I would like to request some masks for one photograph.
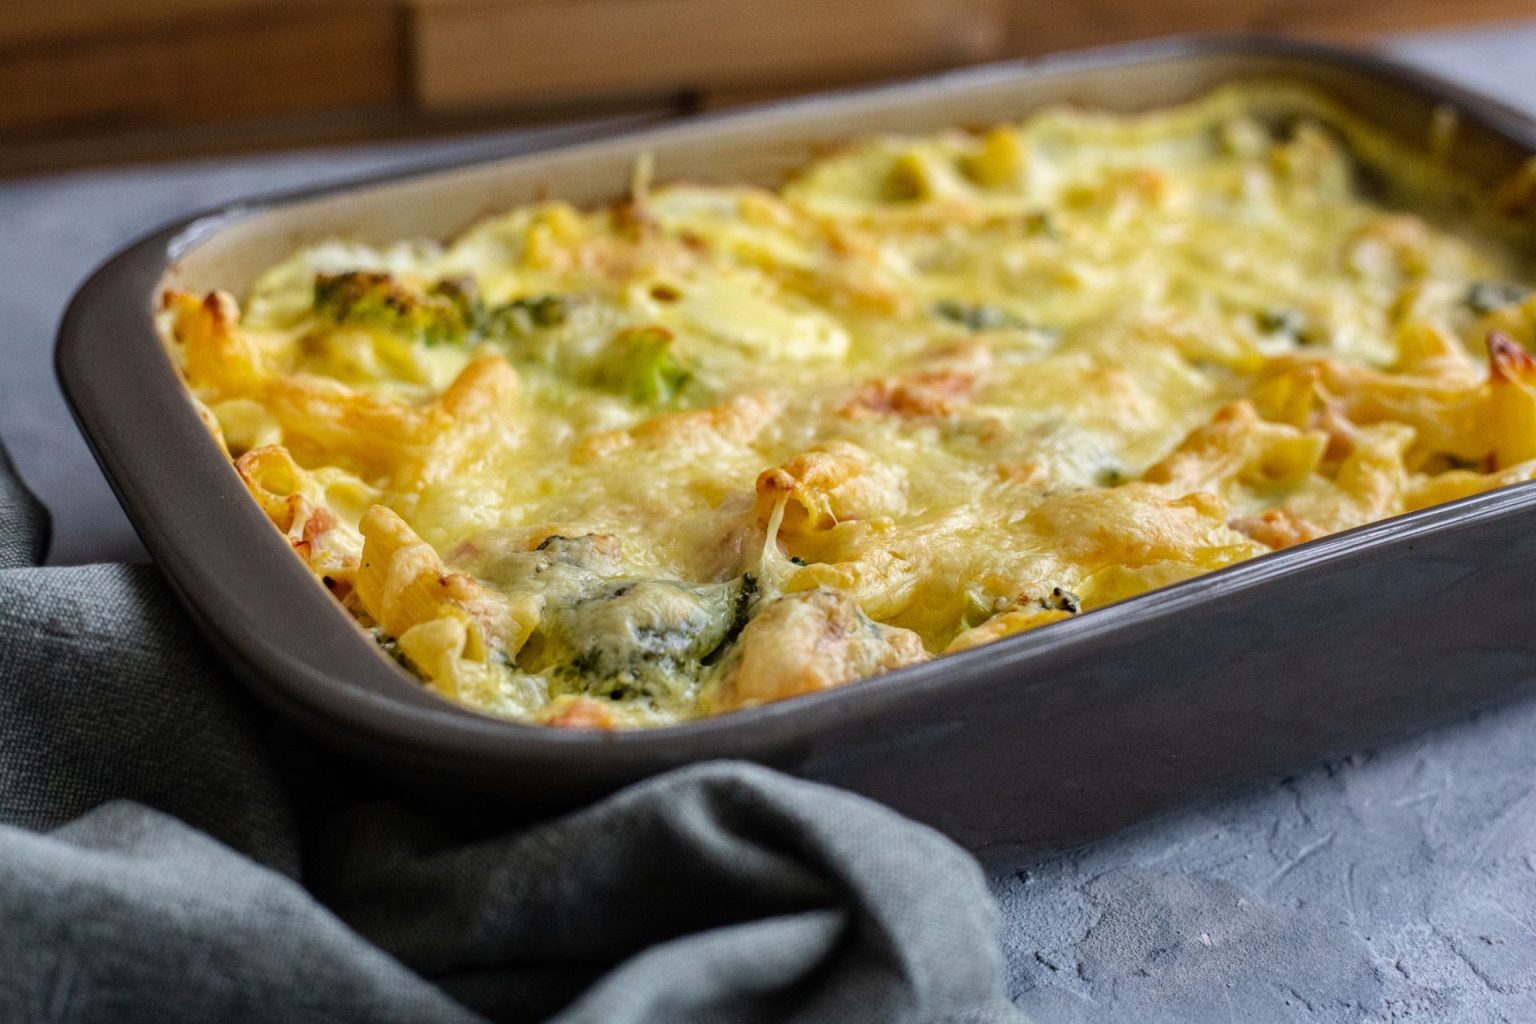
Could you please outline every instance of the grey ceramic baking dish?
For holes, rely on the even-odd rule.
[[[716,757],[748,758],[859,791],[932,824],[968,845],[1073,843],[1185,798],[1344,754],[1524,690],[1536,679],[1536,640],[1528,580],[1536,563],[1536,484],[1521,485],[1321,539],[994,644],[828,692],[662,730],[610,734],[537,728],[484,717],[435,698],[384,656],[312,578],[249,497],[195,415],[151,325],[150,310],[163,288],[244,290],[257,271],[304,243],[337,234],[378,242],[413,236],[449,237],[480,215],[552,192],[578,202],[609,201],[624,192],[636,154],[652,153],[658,177],[770,181],[828,141],[884,130],[923,130],[1017,118],[1042,105],[1070,100],[1125,110],[1180,102],[1231,78],[1279,74],[1328,89],[1414,146],[1424,143],[1433,110],[1447,104],[1462,115],[1452,158],[1491,183],[1536,151],[1536,123],[1490,101],[1378,59],[1279,40],[1195,38],[973,69],[906,84],[703,118],[568,149],[230,206],[168,226],[110,260],[79,290],[60,328],[56,367],[79,423],[144,542],[211,641],[262,699],[331,742],[440,794],[480,794],[529,808],[568,807],[668,767]]]

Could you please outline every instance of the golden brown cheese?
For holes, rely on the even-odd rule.
[[[1476,197],[1454,171],[1394,143],[1325,98],[1281,83],[1227,87],[1191,105],[1131,117],[1064,108],[986,130],[860,141],[808,165],[779,189],[678,184],[647,189],[608,209],[543,202],[489,219],[454,241],[373,248],[337,241],[306,250],[264,274],[246,297],[168,295],[163,325],[194,395],[260,506],[345,605],[434,690],[489,713],[568,727],[609,728],[662,724],[820,690],[1045,625],[1278,548],[1427,505],[1531,478],[1536,460],[1536,309],[1513,245],[1466,212]],[[1487,205],[1518,208],[1519,180]]]

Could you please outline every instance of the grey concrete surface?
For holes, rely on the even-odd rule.
[[[1536,1022],[1536,700],[1477,716],[1385,751],[1365,752],[1233,799],[1150,822],[1092,847],[1042,859],[983,858],[1006,921],[1004,940],[1015,1000],[1039,1021],[1125,1024],[1326,1021]],[[68,295],[94,264],[128,240],[177,215],[235,197],[465,155],[502,152],[541,141],[539,136],[504,135],[464,140],[62,175],[0,184],[0,437],[56,517],[53,562],[143,557],[141,550],[68,418],[51,373],[51,337]],[[1519,106],[1536,110],[1536,23],[1395,39],[1388,50]]]
[[[985,860],[1006,921],[1004,942],[1014,1000],[1040,1022],[1142,1024],[1213,1022],[1536,1022],[1536,702],[1529,701],[1473,718],[1386,751],[1356,755],[1238,798],[1140,826],[1090,848],[1030,863]]]

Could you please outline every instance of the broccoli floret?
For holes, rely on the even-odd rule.
[[[983,303],[969,303],[947,299],[938,301],[933,307],[934,314],[974,332],[1012,328],[1023,328],[1029,325],[1008,311],[997,306]]]
[[[750,619],[759,591],[757,579],[753,573],[746,573],[737,580],[727,584],[729,591],[732,608],[732,617],[724,635],[714,649],[704,656],[704,660],[712,660],[719,656],[737,637]]]
[[[660,327],[642,327],[622,330],[609,345],[596,369],[595,380],[600,386],[621,392],[639,404],[658,405],[670,403],[694,376],[678,355],[676,340],[670,331]]]
[[[561,326],[566,323],[575,301],[572,297],[558,294],[545,294],[519,298],[494,308],[488,316],[489,330],[495,336],[520,336],[529,334],[537,330]]]
[[[471,278],[440,280],[424,293],[382,272],[354,271],[335,274],[318,273],[314,285],[314,310],[317,316],[337,326],[355,327],[386,332],[430,345],[470,343],[480,335],[483,322],[483,309]]]
[[[755,578],[748,574],[730,582],[718,584],[691,584],[680,581],[651,579],[611,581],[600,590],[567,607],[546,612],[547,651],[560,653],[549,674],[588,694],[622,697],[659,696],[676,688],[680,680],[696,679],[705,663],[731,642],[746,624],[757,588]]]
[[[1306,316],[1294,308],[1278,308],[1263,311],[1256,315],[1256,321],[1260,330],[1267,334],[1283,336],[1299,343],[1305,343],[1308,325]]]
[[[1464,302],[1474,314],[1482,316],[1509,305],[1524,301],[1531,293],[1530,289],[1522,285],[1509,282],[1478,281],[1470,286],[1464,298]]]

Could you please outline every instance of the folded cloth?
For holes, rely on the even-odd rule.
[[[854,795],[741,763],[708,763],[658,777],[563,819],[517,827],[441,817],[381,797],[364,772],[315,749],[252,705],[201,642],[152,566],[37,567],[47,519],[0,455],[0,1021],[526,1021],[593,1022],[1001,1022],[1021,1019],[1003,994],[996,915],[974,860],[938,834]]]

